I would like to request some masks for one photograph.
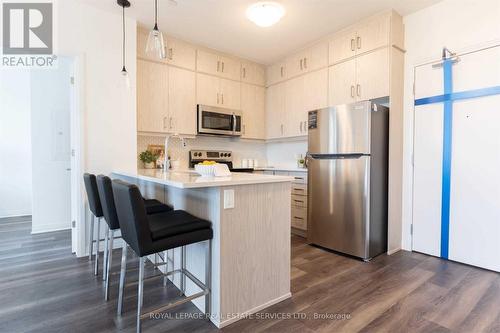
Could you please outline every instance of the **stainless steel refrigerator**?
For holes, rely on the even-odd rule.
[[[388,132],[389,108],[366,101],[347,105],[336,106],[309,112],[308,117],[308,233],[308,241],[319,246],[368,260],[386,251],[387,243],[388,167]]]

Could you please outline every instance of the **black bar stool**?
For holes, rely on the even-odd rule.
[[[109,273],[112,260],[112,253],[114,236],[114,232],[120,228],[119,222],[114,201],[112,186],[112,182],[109,177],[102,175],[97,175],[97,184],[99,196],[101,203],[103,214],[108,226],[108,231],[105,237],[104,262],[103,277],[105,281],[105,300],[108,300],[109,292]],[[171,206],[166,205],[155,199],[146,199],[142,198],[145,204],[147,214],[155,214],[174,210]]]
[[[89,228],[89,260],[92,260],[93,248],[93,244],[96,243],[96,257],[94,274],[98,276],[98,267],[100,240],[100,221],[103,216],[108,225],[108,227],[113,218],[112,212],[115,211],[113,202],[113,207],[106,205],[108,209],[104,209],[102,199],[100,195],[97,183],[97,179],[94,174],[84,173],[84,181],[88,199],[90,210],[92,214],[92,219]],[[143,199],[148,214],[154,214],[173,210],[171,206],[166,205],[155,199]],[[106,277],[107,251],[108,236],[106,235],[104,240],[105,244],[104,258],[103,281]],[[97,228],[96,239],[94,239],[94,226],[96,217],[97,219]],[[112,195],[111,180],[107,177],[109,181],[109,187],[106,191]],[[109,198],[105,203],[110,203]],[[111,212],[110,214],[106,214],[106,211]]]
[[[141,331],[141,320],[147,317],[149,313],[141,313],[143,298],[144,265],[146,256],[159,253],[168,250],[203,241],[208,241],[205,263],[205,283],[203,283],[183,266],[179,269],[164,273],[165,276],[181,273],[181,277],[187,277],[202,290],[202,291],[178,301],[170,303],[150,313],[159,313],[199,297],[205,296],[205,312],[208,319],[210,312],[211,280],[211,241],[213,234],[210,222],[198,218],[184,211],[179,210],[151,215],[147,215],[144,203],[141,199],[141,195],[137,186],[118,180],[113,180],[113,192],[123,240],[125,240],[122,253],[118,307],[118,315],[122,315],[123,291],[125,280],[127,248],[127,243],[139,257],[138,301],[137,314],[137,332]],[[165,262],[155,266],[167,264]]]

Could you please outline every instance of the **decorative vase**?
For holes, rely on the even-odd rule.
[[[155,167],[155,162],[151,162],[147,163],[144,163],[145,169],[154,169]]]

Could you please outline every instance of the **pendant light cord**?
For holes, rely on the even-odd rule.
[[[125,65],[125,40],[126,42],[125,33],[125,13],[124,15],[125,10],[125,6],[123,6],[122,9],[122,27],[123,33],[122,31],[123,36],[122,45],[122,56],[123,68],[126,72]]]
[[[158,30],[157,21],[159,20],[157,19],[158,15],[157,12],[158,2],[159,1],[155,0],[155,25],[154,29],[157,30]]]

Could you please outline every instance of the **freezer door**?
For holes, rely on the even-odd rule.
[[[312,154],[340,154],[357,153],[370,154],[370,131],[371,111],[372,103],[368,101],[332,107],[309,112],[308,125],[308,151]]]
[[[326,159],[311,158],[309,162],[308,177],[308,242],[344,253],[363,258],[368,258],[369,212],[370,156],[358,156],[349,158]]]

